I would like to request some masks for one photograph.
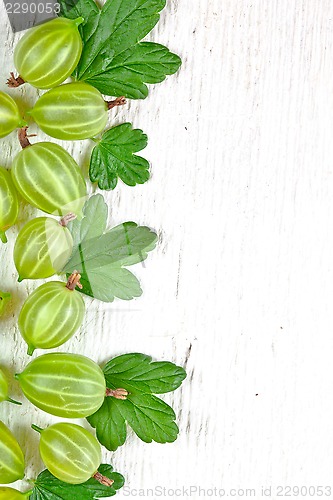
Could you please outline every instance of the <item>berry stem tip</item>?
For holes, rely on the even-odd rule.
[[[22,403],[12,399],[13,398],[8,397],[7,400],[9,402],[16,405],[22,405]]]
[[[84,23],[85,19],[83,17],[79,17],[73,21],[76,26],[78,27],[80,25]]]
[[[31,426],[32,429],[39,433],[40,433],[44,430],[43,429],[33,424]]]
[[[7,237],[4,231],[0,231],[0,238],[3,243],[7,243],[8,241]]]
[[[28,354],[30,356],[32,356],[36,348],[32,345],[28,345],[27,355]]]

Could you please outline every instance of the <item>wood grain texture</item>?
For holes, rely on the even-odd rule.
[[[330,485],[333,457],[332,394],[333,304],[333,6],[330,0],[169,0],[161,21],[149,39],[163,43],[182,56],[184,64],[178,75],[151,89],[147,101],[133,102],[110,117],[110,123],[129,121],[146,132],[151,140],[145,155],[152,163],[152,181],[132,189],[120,184],[114,192],[107,193],[112,225],[129,219],[155,228],[160,236],[160,246],[144,265],[135,267],[144,287],[144,297],[132,302],[107,305],[87,299],[88,312],[82,330],[62,350],[85,354],[102,363],[115,354],[138,351],[188,366],[188,378],[181,390],[164,398],[176,408],[180,428],[180,439],[173,445],[142,444],[133,434],[122,449],[104,457],[126,476],[129,488],[178,487],[196,485],[206,488],[257,488],[257,499],[262,485]],[[1,324],[0,363],[12,373],[26,365],[25,346],[18,333],[16,323],[19,307],[35,283],[17,285],[11,251],[18,228],[11,230],[9,245],[1,247],[0,288],[13,292],[14,304]],[[37,436],[28,429],[31,423],[43,426],[54,420],[25,402],[21,410],[7,404],[1,404],[0,418],[11,425],[26,450],[30,478],[42,468],[36,453]],[[1,21],[1,91],[12,67],[13,47],[20,35],[12,35],[9,24]],[[8,167],[19,146],[14,135],[1,141],[1,162]],[[91,145],[84,141],[65,145],[86,169]],[[27,87],[11,93],[24,105],[35,102],[38,92]],[[19,226],[36,212],[24,207]],[[13,397],[19,398],[18,389],[14,387]],[[1,20],[5,16],[1,3]]]

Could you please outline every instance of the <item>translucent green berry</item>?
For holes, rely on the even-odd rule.
[[[56,220],[48,217],[39,217],[28,222],[19,233],[14,246],[14,260],[16,268],[19,274],[19,281],[26,279],[40,279],[49,277],[61,272],[71,255],[73,247],[73,240],[71,234],[68,229]]]
[[[14,53],[14,61],[16,68],[20,75],[20,79],[13,79],[8,81],[10,86],[17,86],[21,83],[21,79],[40,89],[48,89],[56,86],[62,83],[70,76],[77,65],[80,59],[82,51],[82,40],[77,27],[84,21],[82,17],[75,20],[68,19],[61,17],[46,22],[32,28],[27,31],[16,46]]]
[[[101,460],[101,447],[97,440],[92,434],[82,427],[75,424],[67,423],[58,423],[48,427],[43,430],[35,426],[31,426],[41,434],[39,448],[42,460],[47,468],[55,477],[64,482],[72,484],[80,484],[86,482],[97,473]]]
[[[6,308],[7,303],[11,300],[11,294],[7,292],[4,292],[0,291],[0,316],[2,315]]]
[[[9,397],[9,391],[8,382],[6,377],[3,371],[0,368],[0,403],[4,401],[7,401],[16,404],[20,405],[22,404],[16,401],[15,401]]]
[[[36,406],[46,412],[56,416],[67,418],[84,418],[96,412],[103,404],[106,393],[106,384],[103,372],[97,364],[85,356],[63,353],[56,353],[42,355],[30,362],[22,373],[16,375],[25,396]]]
[[[23,493],[15,489],[8,487],[0,487],[0,500],[23,500],[28,498],[33,492],[33,490]]]
[[[67,284],[63,282],[49,282],[37,288],[26,300],[21,310],[18,321],[20,331],[23,338],[28,343],[28,354],[31,355],[36,348],[43,349],[51,349],[61,345],[71,338],[81,325],[83,321],[85,311],[85,307],[82,294],[74,289],[71,285],[70,279]]]
[[[0,483],[7,484],[23,479],[25,466],[24,455],[17,441],[12,433],[1,420],[0,423]]]
[[[19,110],[17,105],[13,99],[7,94],[1,91],[0,92],[0,139],[8,135],[16,129],[22,127],[26,126],[27,124],[22,118]]]
[[[27,202],[41,210],[49,214],[58,215],[63,216],[71,212],[79,217],[82,216],[82,209],[86,199],[87,193],[85,181],[81,170],[78,165],[68,152],[59,145],[48,142],[44,142],[31,145],[27,145],[15,158],[12,167],[12,175],[13,181],[18,191]]]
[[[16,223],[18,217],[19,209],[19,204],[18,195],[11,176],[10,172],[0,166],[0,238],[4,244],[7,242],[6,231],[12,226]]]
[[[97,89],[88,84],[79,82],[75,82],[59,86],[45,93],[37,102],[32,110],[28,112],[44,132],[54,138],[65,140],[78,140],[91,138],[103,131],[106,125],[108,118],[108,106],[103,97]]]

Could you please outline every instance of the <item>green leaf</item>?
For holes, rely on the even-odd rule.
[[[82,16],[84,18],[84,22],[79,26],[79,30],[84,44],[86,43],[96,30],[98,25],[100,13],[100,9],[94,0],[60,0],[58,3],[60,4],[61,12],[60,11],[61,16],[66,17],[70,19],[75,19]]]
[[[114,189],[118,181],[118,177],[127,185],[132,186],[145,183],[149,178],[149,162],[145,159],[134,154],[147,146],[147,136],[139,129],[133,129],[131,124],[125,123],[109,130],[105,133],[93,150],[90,165],[89,175],[92,182],[98,182],[99,188],[106,190]]]
[[[160,443],[175,442],[179,431],[175,420],[176,416],[172,408],[153,394],[160,394],[172,391],[178,388],[187,375],[184,369],[168,362],[152,362],[151,357],[137,353],[116,357],[105,365],[104,372],[108,389],[124,388],[130,393],[125,401],[108,396],[99,410],[87,419],[91,425],[95,428],[98,439],[107,449],[114,451],[126,441],[127,431],[126,423],[130,426],[140,439],[148,443],[153,441]]]
[[[171,407],[155,396],[149,394],[133,395],[128,396],[126,401],[118,400],[110,397],[106,399],[101,408],[93,415],[87,418],[88,422],[96,429],[96,434],[99,441],[109,450],[114,451],[125,442],[127,434],[126,425],[126,421],[141,440],[147,443],[154,441],[158,443],[170,443],[176,441],[179,431],[178,427],[175,421],[175,414]]]
[[[74,75],[75,79],[86,81],[100,90],[103,94],[118,97],[123,96],[139,100],[148,96],[147,84],[162,82],[167,75],[173,74],[180,68],[181,60],[177,55],[173,54],[165,47],[156,43],[146,42],[138,43],[154,28],[160,17],[159,13],[165,6],[167,0],[107,0],[101,10],[93,0],[60,0],[61,10],[61,15],[73,19],[81,16],[85,19],[85,23],[79,27],[84,44],[82,56]]]
[[[102,195],[97,195],[91,197],[89,201],[89,209],[85,203],[84,212],[84,218],[80,221],[76,219],[69,223],[68,226],[73,238],[74,249],[77,249],[81,241],[91,239],[98,236],[103,233],[106,229],[108,213],[108,208]]]
[[[148,89],[146,84],[154,84],[163,82],[167,75],[171,75],[177,72],[181,65],[181,59],[164,46],[156,43],[146,42],[141,42],[134,47],[114,58],[107,71],[101,74],[97,74],[87,79],[87,82],[96,87],[102,93],[108,95],[123,96],[134,99],[143,99],[147,97],[148,93]]]
[[[170,392],[176,390],[181,384],[186,377],[186,373],[183,368],[177,366],[170,362],[153,362],[151,357],[143,354],[133,353],[116,357],[107,363],[104,368],[104,372],[108,387],[115,389],[120,387],[126,389],[132,394],[138,394],[142,393],[149,394],[161,394]]]
[[[116,451],[118,447],[122,446],[125,443],[127,435],[127,428],[126,419],[123,412],[125,405],[123,403],[130,405],[129,400],[121,401],[111,397],[105,399],[103,404],[96,413],[88,417],[87,419],[91,426],[95,428],[97,438],[101,444],[111,451]]]
[[[112,266],[104,266],[100,268],[90,270],[87,268],[80,281],[83,286],[82,292],[92,297],[105,302],[112,302],[116,297],[122,300],[130,300],[142,296],[142,290],[138,279],[129,271],[123,268],[111,265]]]
[[[47,470],[40,473],[35,482],[33,492],[29,498],[32,500],[92,500],[100,498],[104,498],[114,496],[118,490],[122,488],[124,484],[124,478],[121,474],[114,472],[111,465],[102,464],[98,469],[101,474],[115,481],[111,487],[102,485],[96,480],[93,478],[82,484],[78,485],[72,485],[61,481],[56,478]]]
[[[112,302],[115,297],[125,300],[130,300],[141,295],[142,291],[139,283],[136,277],[124,267],[139,263],[146,259],[149,252],[156,248],[157,236],[149,227],[139,226],[133,222],[127,222],[119,225],[105,232],[107,217],[107,207],[102,196],[98,194],[91,197],[84,206],[84,216],[82,220],[75,220],[68,226],[73,236],[74,242],[73,253],[61,272],[69,274],[77,270],[81,275],[82,292],[105,302]]]

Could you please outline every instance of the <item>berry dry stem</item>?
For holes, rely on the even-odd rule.
[[[81,289],[83,288],[82,284],[80,282],[81,275],[77,272],[79,271],[74,271],[68,279],[66,287],[70,290],[75,290],[76,286]]]
[[[15,77],[14,73],[12,72],[9,74],[11,75],[9,79],[8,77],[7,84],[9,88],[17,88],[27,82],[20,76]]]
[[[109,397],[114,397],[115,399],[122,400],[126,400],[129,393],[126,389],[120,388],[114,390],[112,389],[107,388],[106,391],[106,396]]]
[[[28,128],[27,126],[22,128],[18,130],[18,138],[22,149],[26,149],[24,148],[31,146],[31,144],[29,140],[30,137],[35,137],[38,135],[36,134],[32,134],[28,135],[27,132]]]
[[[121,106],[125,105],[127,101],[126,100],[124,96],[122,96],[115,99],[116,100],[109,101],[105,101],[108,107],[108,110],[110,110],[114,108],[114,107]]]

